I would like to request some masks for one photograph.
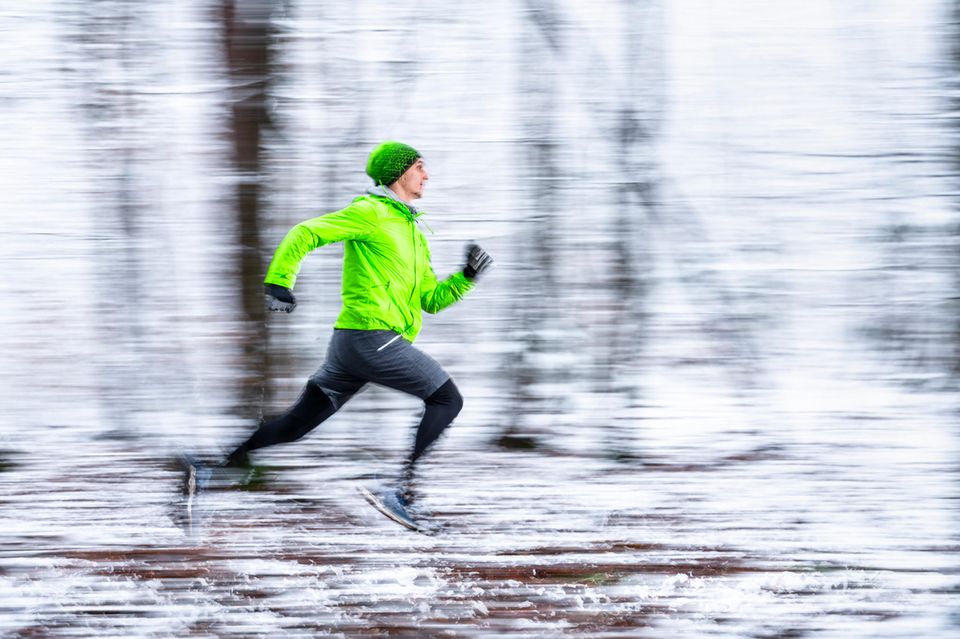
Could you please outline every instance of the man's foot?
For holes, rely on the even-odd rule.
[[[205,489],[211,478],[212,474],[212,470],[193,455],[186,454],[181,455],[179,459],[182,470],[181,490],[183,494],[188,500],[192,500],[195,495]]]
[[[371,505],[387,517],[399,524],[411,530],[419,531],[423,527],[415,520],[415,514],[412,510],[411,505],[400,491],[394,488],[384,487],[371,490],[361,486],[360,492]]]
[[[237,450],[230,454],[223,463],[223,467],[246,470],[252,468],[252,463],[247,452],[242,450]]]
[[[255,465],[247,452],[239,449],[229,455],[220,465],[220,469],[225,479],[233,482],[233,486],[246,490],[256,490],[264,486],[268,475],[268,469],[263,466]]]

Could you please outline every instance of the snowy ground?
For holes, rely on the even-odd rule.
[[[216,488],[192,504],[190,515],[172,493],[177,476],[151,453],[119,441],[76,446],[69,459],[40,452],[18,457],[21,465],[4,474],[4,512],[21,514],[5,521],[2,585],[4,631],[23,636],[274,636],[280,629],[292,636],[557,636],[806,636],[866,637],[949,636],[958,584],[955,547],[950,547],[949,486],[930,481],[935,476],[950,477],[950,455],[934,452],[935,446],[898,435],[907,426],[902,420],[834,418],[824,422],[868,423],[869,435],[825,428],[805,442],[779,438],[779,443],[757,446],[757,433],[709,432],[681,422],[692,445],[697,436],[743,447],[738,454],[691,455],[663,449],[659,463],[617,463],[576,455],[485,452],[448,446],[427,471],[425,504],[447,528],[431,537],[406,532],[371,510],[355,491],[383,451],[360,451],[370,432],[337,439],[338,452],[325,452],[330,436],[271,455],[265,475],[252,489]]]

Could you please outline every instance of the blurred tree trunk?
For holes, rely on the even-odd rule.
[[[136,167],[141,151],[135,144],[140,137],[134,129],[138,120],[134,81],[137,62],[144,52],[133,48],[142,36],[132,32],[137,25],[132,12],[94,3],[79,6],[66,15],[71,56],[76,51],[80,94],[76,100],[82,119],[96,208],[93,218],[96,231],[95,270],[96,329],[104,343],[97,360],[97,397],[101,399],[111,436],[126,437],[134,432],[129,423],[131,414],[144,408],[142,403],[148,395],[146,377],[151,371],[151,363],[143,341],[149,319],[144,317],[144,267],[142,262],[145,239],[142,211],[147,204],[136,178]]]
[[[602,286],[609,289],[613,307],[611,317],[598,328],[599,338],[596,342],[599,359],[592,368],[597,394],[608,396],[609,400],[603,402],[605,423],[600,425],[606,453],[617,459],[631,459],[636,456],[631,444],[636,428],[635,424],[626,422],[624,412],[638,400],[639,389],[629,372],[640,361],[645,341],[645,314],[644,301],[649,285],[649,274],[652,268],[648,235],[642,221],[657,218],[658,174],[655,157],[655,143],[663,107],[663,43],[653,37],[663,32],[663,21],[658,1],[624,0],[620,57],[614,72],[622,75],[621,89],[613,95],[610,127],[612,154],[619,173],[616,177],[614,227],[608,235],[611,273]]]
[[[520,114],[522,138],[520,144],[525,181],[530,186],[529,201],[533,203],[533,213],[521,222],[520,236],[527,240],[522,244],[527,252],[524,261],[530,265],[519,274],[517,304],[513,314],[517,319],[518,332],[515,338],[518,348],[507,363],[509,387],[507,397],[505,427],[496,440],[499,445],[508,448],[537,448],[543,444],[543,430],[528,418],[532,415],[557,409],[556,404],[535,391],[536,386],[547,381],[550,374],[541,356],[551,348],[549,333],[550,319],[556,317],[558,288],[556,280],[556,213],[559,208],[557,187],[560,169],[557,159],[558,143],[555,128],[557,93],[556,86],[557,74],[552,55],[558,48],[561,35],[558,17],[551,3],[531,1],[526,6],[524,25],[521,30],[519,94],[523,104]]]
[[[244,371],[240,376],[238,413],[247,415],[251,409],[257,410],[270,401],[266,396],[271,367],[266,346],[265,312],[263,300],[262,283],[266,262],[260,239],[260,211],[264,178],[262,171],[262,137],[270,122],[267,106],[267,99],[271,70],[270,57],[272,0],[222,0],[221,15],[226,61],[231,84],[229,101],[231,112],[231,129],[236,187],[235,198],[237,257],[236,273],[244,322],[242,351]]]

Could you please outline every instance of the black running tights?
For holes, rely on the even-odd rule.
[[[230,459],[235,459],[248,452],[277,444],[292,442],[300,439],[336,412],[337,408],[318,385],[310,381],[295,404],[285,413],[279,417],[263,421],[253,435],[230,455]],[[408,467],[412,467],[416,462],[439,437],[459,413],[463,405],[463,399],[452,379],[448,379],[445,383],[425,400],[425,409],[417,430],[413,450],[407,462]]]

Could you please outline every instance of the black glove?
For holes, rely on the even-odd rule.
[[[296,306],[296,300],[291,290],[281,286],[273,284],[265,284],[265,300],[267,309],[276,312],[284,312],[289,313],[293,311]]]
[[[463,273],[468,279],[473,280],[475,279],[493,264],[493,259],[478,245],[471,243],[466,246],[466,263],[463,269]]]

